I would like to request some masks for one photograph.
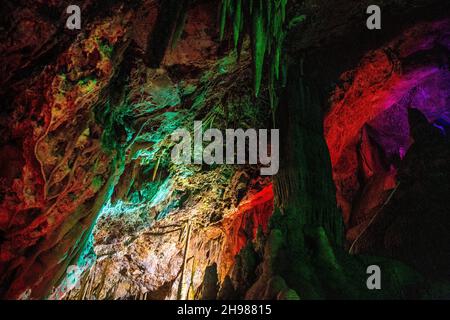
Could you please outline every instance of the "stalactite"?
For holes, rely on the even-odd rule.
[[[265,12],[263,6],[263,0],[259,0],[259,3],[253,8],[252,25],[251,37],[252,41],[252,45],[254,64],[254,86],[255,96],[259,96],[262,77],[263,67],[265,59],[266,51],[268,43],[267,42],[267,36],[266,21],[268,17],[265,16]]]
[[[191,0],[187,0],[183,1],[179,1],[182,2],[182,6],[180,10],[179,16],[176,22],[175,28],[174,28],[171,41],[171,48],[174,48],[181,37],[182,33],[183,33],[187,18],[187,14],[190,3]]]
[[[234,46],[237,48],[241,32],[242,32],[243,22],[242,0],[238,0],[236,1],[236,5],[233,23],[234,41]]]
[[[263,71],[265,62],[269,60],[270,66],[269,90],[273,96],[275,94],[276,82],[279,78],[283,42],[285,35],[285,28],[287,0],[255,0],[251,1],[237,0],[223,0],[221,5],[220,36],[222,40],[225,36],[227,25],[227,20],[230,20],[233,28],[233,42],[236,49],[240,50],[240,42],[246,34],[250,35],[253,55],[254,87],[255,96],[259,96],[261,87]],[[271,99],[272,103],[276,103],[276,99]],[[245,20],[250,18],[250,22]]]
[[[161,3],[156,23],[152,31],[149,35],[146,52],[146,64],[152,68],[158,68],[163,60],[166,51],[172,40],[172,46],[174,46],[182,32],[185,23],[187,10],[191,0],[168,0]]]

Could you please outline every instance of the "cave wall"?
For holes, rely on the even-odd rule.
[[[62,25],[42,17],[41,10],[58,11],[64,5],[36,3],[32,8],[11,6],[11,11],[24,26],[13,26],[9,41],[16,41],[16,33],[24,32],[33,19],[44,26],[30,44],[21,41],[2,66],[13,76],[4,81],[11,89],[4,92],[6,109],[2,109],[3,155],[13,161],[2,163],[1,246],[2,296],[6,298],[100,298],[127,299],[145,294],[149,298],[201,296],[201,287],[206,268],[215,263],[219,265],[217,272],[221,280],[232,271],[235,256],[249,239],[256,239],[260,225],[265,233],[273,207],[273,194],[270,180],[256,178],[254,168],[204,167],[204,173],[194,166],[178,167],[170,164],[170,134],[180,126],[190,127],[195,119],[203,119],[205,126],[229,127],[234,126],[265,127],[267,104],[254,101],[250,86],[241,86],[252,81],[248,50],[241,52],[238,63],[234,54],[219,55],[218,32],[216,26],[217,4],[209,1],[197,2],[188,9],[183,33],[175,46],[167,48],[160,68],[146,68],[147,47],[161,8],[154,1],[112,4],[95,17],[97,6],[87,1],[81,9],[89,14],[82,33],[66,32]],[[149,275],[140,280],[135,277],[143,270]],[[182,268],[184,280],[179,285]],[[46,59],[57,56],[56,62]],[[210,186],[203,191],[203,182]],[[256,103],[256,111],[249,108]],[[9,115],[13,121],[5,121]]]
[[[366,125],[375,130],[372,134],[389,158],[403,157],[409,146],[409,139],[406,107],[416,107],[426,114],[432,123],[448,112],[447,97],[448,91],[447,86],[448,68],[445,62],[449,45],[448,39],[449,21],[444,20],[431,23],[419,24],[385,46],[366,55],[356,69],[344,73],[341,78],[342,83],[336,88],[331,99],[331,108],[325,119],[325,133],[333,165],[335,183],[338,189],[338,202],[344,213],[344,219],[348,222],[350,218],[351,205],[359,188],[359,169],[358,148],[361,138],[361,129]],[[426,90],[427,83],[440,82],[442,87],[433,89],[424,97],[418,98],[414,90]],[[397,137],[383,139],[383,132],[395,132]]]
[[[364,228],[401,179],[396,177],[399,166],[391,167],[392,159],[406,157],[412,142],[406,108],[413,105],[424,112],[429,122],[447,121],[448,94],[449,4],[439,0],[384,1],[383,32],[371,32],[359,26],[365,25],[365,9],[370,1],[290,1],[286,21],[305,15],[301,22],[290,26],[283,43],[285,55],[279,83],[273,84],[272,56],[255,62],[260,39],[229,35],[220,40],[218,1],[170,1],[170,8],[153,1],[82,1],[84,31],[74,32],[64,29],[66,2],[6,2],[1,45],[2,61],[0,128],[0,171],[0,296],[5,298],[100,299],[255,298],[278,299],[355,297],[361,288],[351,280],[356,275],[366,276],[362,261],[349,259],[343,247],[344,222],[349,230],[346,237],[354,242]],[[169,162],[170,134],[175,128],[192,124],[197,118],[213,128],[271,127],[274,119],[283,134],[281,173],[273,180],[259,178],[253,167],[174,166]],[[396,233],[407,217],[400,217],[400,225],[383,219],[354,253],[371,253],[411,261],[415,256],[399,257]],[[390,279],[389,297],[405,297],[404,279]],[[441,216],[445,201],[435,201],[422,208]],[[386,260],[372,260],[409,275],[407,268]],[[402,134],[388,136],[393,126],[401,124]],[[279,99],[278,110],[273,106],[275,88]],[[431,168],[446,169],[444,161]],[[240,54],[233,50],[237,38]],[[178,20],[185,21],[179,34]],[[396,208],[408,198],[398,199]],[[178,41],[171,43],[175,31]]]

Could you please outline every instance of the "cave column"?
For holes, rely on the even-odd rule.
[[[277,117],[281,127],[280,132],[281,139],[280,154],[280,171],[275,180],[275,198],[277,204],[290,222],[288,226],[288,232],[296,233],[306,227],[323,227],[331,243],[341,246],[343,237],[343,227],[342,216],[337,208],[329,152],[323,134],[323,117],[321,105],[321,92],[313,80],[304,75],[303,62],[290,65],[288,69],[287,84],[282,93]]]

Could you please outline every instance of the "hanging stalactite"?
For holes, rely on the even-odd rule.
[[[274,72],[270,71],[270,89],[273,90],[275,86],[275,80],[278,80],[281,60],[282,45],[284,37],[284,25],[286,18],[286,12],[287,0],[223,0],[221,8],[220,33],[221,39],[224,39],[227,27],[227,20],[232,25],[233,37],[233,42],[236,49],[240,50],[240,44],[243,37],[247,34],[250,36],[252,47],[254,67],[254,86],[255,96],[259,96],[261,88],[262,77],[265,60],[269,61]],[[251,18],[247,22],[248,17]]]
[[[284,85],[282,69],[284,71],[283,43],[288,30],[305,19],[304,15],[296,16],[287,24],[287,10],[288,0],[222,0],[221,7],[220,30],[220,39],[224,39],[228,29],[232,29],[234,46],[238,53],[238,57],[241,50],[244,37],[248,35],[250,38],[253,61],[254,93],[257,98],[260,95],[264,69],[266,63],[269,64],[268,69],[268,92],[273,116],[278,105],[277,88]]]
[[[161,3],[157,19],[155,26],[149,36],[147,43],[146,56],[146,64],[152,68],[158,68],[164,58],[165,52],[169,46],[174,47],[181,35],[185,24],[188,8],[191,0],[169,0]]]

